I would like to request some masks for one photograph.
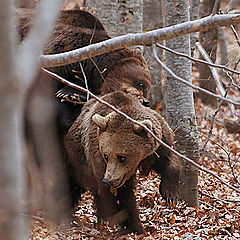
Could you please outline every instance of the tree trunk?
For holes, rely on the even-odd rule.
[[[12,15],[13,9],[13,1],[5,0],[0,0],[0,57],[0,100],[1,104],[0,111],[0,129],[1,133],[0,138],[0,208],[1,215],[0,228],[0,236],[7,240],[21,239],[27,239],[26,230],[23,223],[23,219],[19,214],[24,211],[22,200],[25,188],[25,173],[23,169],[24,163],[23,148],[24,150],[23,142],[24,142],[22,129],[23,98],[21,95],[21,86],[19,86],[15,72],[15,52],[13,28],[14,24]]]
[[[152,54],[152,50],[151,47],[144,46],[144,56],[147,62],[150,72],[152,81],[151,85],[150,96],[151,106],[157,109],[163,104],[164,92],[162,78],[162,71],[158,64],[155,60]],[[152,30],[159,28],[163,28],[163,11],[162,0],[144,0],[143,7],[143,30],[144,32]],[[162,56],[162,50],[158,49],[158,54]],[[152,16],[155,16],[153,22],[152,17]]]
[[[218,36],[219,42],[220,58],[220,64],[223,65],[227,65],[229,61],[228,56],[227,46],[226,42],[225,29],[224,27],[218,27]],[[222,76],[226,77],[228,75],[223,71],[221,70],[220,72]]]
[[[214,62],[216,61],[217,43],[217,28],[215,28],[210,30],[205,31],[201,31],[199,36],[199,40],[202,45],[210,57],[213,63]],[[216,91],[216,85],[211,73],[211,72],[208,66],[204,64],[200,64],[198,65],[199,71],[199,83],[200,87],[204,88],[210,91],[215,93]],[[212,11],[213,7],[215,3],[215,0],[204,0],[201,5],[200,12],[200,16],[203,17],[210,15]],[[202,92],[199,92],[198,95],[204,104],[211,104],[209,105],[215,106],[217,102],[215,97],[206,94]]]
[[[17,2],[17,6],[21,8],[35,8],[36,4],[36,0],[18,0]]]
[[[90,8],[95,7],[96,9],[96,15],[100,20],[110,36],[113,37],[130,33],[137,33],[142,32],[142,18],[143,4],[143,0],[131,0],[127,1],[123,0],[86,0],[85,6]]]
[[[167,120],[170,126],[173,130],[176,136],[176,147],[178,151],[197,162],[199,159],[199,153],[198,136],[196,132],[196,123],[192,89],[184,84],[173,79],[167,73],[166,84],[166,110]],[[189,206],[198,206],[198,193],[197,189],[198,175],[198,169],[182,160],[182,165],[183,169],[180,181],[180,197],[187,202]],[[189,11],[189,0],[165,0],[165,20],[166,26],[168,26],[188,21],[190,20]],[[181,58],[175,55],[166,52],[166,59],[167,65],[174,73],[192,83],[191,73],[192,75],[191,62],[185,58]],[[167,47],[180,52],[190,55],[190,39],[189,34],[166,42]]]
[[[199,19],[199,14],[200,0],[191,0],[190,17],[190,21]],[[195,44],[197,40],[197,33],[192,33],[191,36],[190,40],[191,44],[191,55],[193,56],[194,51],[195,47]]]

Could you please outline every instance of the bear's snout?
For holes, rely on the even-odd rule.
[[[111,185],[112,183],[112,181],[107,178],[104,178],[102,181],[108,185]]]

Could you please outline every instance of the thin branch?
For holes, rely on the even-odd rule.
[[[126,47],[130,46],[143,45],[151,45],[156,42],[162,40],[166,40],[171,39],[188,34],[200,31],[204,31],[219,26],[227,26],[240,23],[240,14],[222,14],[220,15],[210,16],[200,19],[183,23],[176,25],[143,33],[133,34],[129,34],[121,36],[116,37],[102,42],[97,43],[78,49],[73,50],[68,52],[57,54],[47,55],[43,55],[39,56],[39,61],[42,67],[53,67],[60,66],[72,63],[81,61],[86,59],[92,57],[112,51]]]
[[[212,134],[213,127],[215,118],[219,111],[222,105],[223,101],[221,99],[220,103],[219,103],[217,108],[214,114],[213,115],[212,119],[211,120],[211,124],[207,139],[203,147],[203,151],[205,149],[208,142]],[[229,88],[228,88],[224,97],[227,95]]]
[[[223,87],[220,81],[219,76],[215,68],[213,68],[209,66],[210,70],[215,81],[221,95],[222,97],[223,95],[226,99],[227,93]],[[196,42],[195,44],[197,47],[200,53],[204,59],[208,62],[212,63],[211,59],[203,47],[200,42]],[[228,103],[233,117],[235,117],[235,109],[233,105]]]
[[[56,79],[69,86],[85,93],[89,93],[90,96],[95,99],[99,102],[105,105],[113,110],[130,121],[140,126],[145,129],[148,133],[152,135],[153,138],[157,141],[163,146],[179,157],[183,159],[197,168],[211,175],[216,178],[222,183],[232,189],[239,193],[240,193],[240,190],[229,184],[220,178],[217,174],[210,170],[209,170],[202,166],[198,164],[194,161],[178,152],[170,146],[161,140],[151,131],[143,124],[135,120],[115,107],[110,104],[99,97],[95,95],[88,90],[75,84],[70,82],[54,73],[51,72],[43,68],[41,68],[41,70],[50,76]]]
[[[240,47],[240,40],[237,32],[234,26],[232,25],[231,24],[231,29],[233,32],[239,47]]]
[[[156,43],[157,47],[161,48],[162,49],[172,53],[179,56],[184,57],[192,61],[208,65],[209,66],[218,68],[223,69],[230,72],[237,74],[240,74],[240,72],[235,70],[236,69],[232,69],[227,67],[223,65],[216,64],[199,59],[194,58],[186,54],[175,51],[169,48],[159,44],[160,43]]]
[[[220,201],[224,203],[230,203],[228,202],[235,203],[240,203],[240,200],[235,200],[223,199],[225,200],[221,199],[220,199],[214,196],[210,195],[209,194],[202,191],[198,190],[201,194],[206,196],[212,199],[215,199],[216,201]]]
[[[81,71],[83,75],[86,89],[88,90],[88,83],[87,78],[85,73],[81,62],[79,62],[79,63],[81,70]],[[89,91],[87,94],[87,102],[89,99]]]
[[[173,78],[193,88],[203,92],[207,94],[215,97],[224,101],[231,103],[235,105],[240,106],[240,103],[226,98],[211,92],[207,90],[200,87],[196,86],[184,79],[178,76],[161,61],[158,56],[156,50],[156,45],[153,45],[153,50],[154,56],[157,61],[165,70],[166,71],[170,74],[171,74]]]

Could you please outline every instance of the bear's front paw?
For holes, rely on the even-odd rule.
[[[169,179],[166,177],[162,177],[162,179],[159,188],[160,194],[161,194],[163,199],[167,201],[167,203],[170,203],[178,200],[176,199],[179,199],[179,182],[178,180],[173,181],[173,179]]]

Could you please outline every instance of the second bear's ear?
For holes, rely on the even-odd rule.
[[[108,114],[108,115],[104,117],[98,114],[94,114],[92,117],[92,121],[99,127],[101,131],[105,131],[107,127],[108,122],[112,114],[113,116],[113,113],[112,113]]]
[[[143,131],[145,132],[148,138],[152,137],[150,136],[152,135],[141,126],[136,124],[134,124],[133,127],[135,132],[139,133]],[[141,121],[138,121],[147,127],[148,129],[152,131],[152,122],[149,120],[145,120]]]

